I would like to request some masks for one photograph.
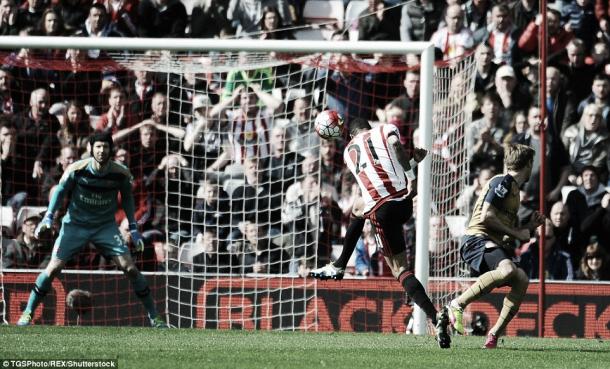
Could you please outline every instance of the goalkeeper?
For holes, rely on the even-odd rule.
[[[67,214],[62,220],[62,226],[53,248],[52,258],[46,269],[37,277],[26,307],[16,325],[23,326],[30,325],[36,308],[51,288],[52,281],[61,271],[67,262],[81,250],[88,242],[92,242],[106,257],[112,258],[119,269],[123,271],[132,283],[134,290],[146,309],[152,326],[160,329],[168,326],[157,312],[147,281],[135,266],[128,249],[115,222],[114,215],[118,206],[117,193],[121,192],[122,204],[130,224],[130,232],[137,251],[142,251],[144,246],[143,240],[137,229],[134,214],[134,202],[132,192],[132,178],[128,169],[122,165],[110,160],[113,144],[111,133],[94,133],[89,140],[91,157],[71,164],[65,171],[51,198],[47,212],[35,231],[36,237],[51,229],[54,215],[63,203],[64,197],[69,194],[69,200]]]

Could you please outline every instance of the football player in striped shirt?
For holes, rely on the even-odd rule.
[[[118,192],[121,194],[122,206],[130,223],[129,227],[132,240],[136,246],[137,251],[143,251],[144,245],[135,220],[133,195],[131,191],[133,178],[125,166],[110,160],[113,144],[110,132],[99,132],[92,135],[89,140],[91,157],[73,163],[64,172],[54,192],[45,215],[35,232],[37,238],[52,227],[54,214],[63,203],[65,196],[69,196],[68,210],[62,221],[61,229],[53,249],[52,258],[46,269],[37,277],[26,307],[16,325],[23,326],[30,325],[36,308],[51,288],[53,279],[59,274],[67,262],[91,241],[107,257],[112,259],[132,283],[134,290],[146,309],[152,326],[159,328],[167,327],[165,321],[157,312],[147,280],[136,267],[130,255],[129,250],[117,226],[114,216],[118,207]]]
[[[344,151],[344,160],[360,187],[362,198],[362,216],[354,211],[346,236],[342,253],[338,261],[312,271],[311,276],[321,279],[341,279],[348,260],[362,231],[365,219],[369,219],[374,227],[376,241],[383,249],[384,257],[392,272],[412,299],[426,314],[436,327],[436,338],[441,348],[450,348],[450,341],[448,330],[449,319],[445,308],[438,312],[428,296],[423,286],[407,265],[405,241],[403,234],[403,224],[412,216],[413,210],[412,198],[415,191],[409,192],[409,181],[415,179],[414,167],[427,155],[427,150],[416,148],[414,152],[414,158],[409,159],[400,142],[400,135],[396,126],[389,124],[382,124],[372,129],[367,120],[358,118],[348,124],[351,138]]]

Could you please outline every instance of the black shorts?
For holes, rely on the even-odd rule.
[[[375,237],[382,248],[385,256],[398,255],[406,250],[403,228],[404,223],[412,216],[413,210],[412,200],[408,199],[387,201],[366,216],[371,222],[375,230]]]
[[[489,248],[485,246],[489,243],[495,243],[486,237],[478,236],[466,235],[463,239],[460,251],[462,258],[469,266],[471,270],[471,276],[476,277],[491,270],[496,269],[500,262],[506,259],[510,260],[512,259],[508,252],[503,247],[496,245],[498,247]]]

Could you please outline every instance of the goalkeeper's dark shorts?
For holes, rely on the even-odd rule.
[[[386,201],[377,208],[365,215],[371,222],[375,230],[375,236],[377,241],[382,247],[383,252],[386,257],[400,254],[406,250],[403,228],[404,223],[409,220],[413,213],[412,199],[401,198],[401,199]]]
[[[471,277],[476,277],[491,270],[496,269],[501,261],[507,259],[512,260],[512,258],[508,251],[485,236],[475,235],[465,235],[462,240],[462,244],[460,248],[460,253],[463,260],[470,266],[471,272]],[[485,247],[490,243],[494,244],[497,247]]]

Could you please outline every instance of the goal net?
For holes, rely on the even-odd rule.
[[[57,128],[50,123],[43,137],[56,136],[44,157],[44,176],[33,179],[32,168],[44,141],[23,140],[22,124],[5,124],[14,131],[16,146],[8,160],[2,160],[3,209],[12,214],[2,238],[22,241],[33,213],[44,211],[49,195],[67,161],[87,156],[85,139],[94,129],[112,131],[116,147],[114,159],[128,165],[134,177],[133,189],[138,222],[146,242],[144,254],[133,253],[138,267],[146,273],[158,306],[173,327],[310,330],[343,329],[338,322],[321,319],[320,311],[341,311],[346,304],[361,310],[357,282],[319,283],[307,276],[309,270],[336,257],[351,208],[353,181],[342,165],[342,150],[346,140],[320,141],[312,127],[316,114],[325,108],[337,109],[347,121],[362,116],[374,123],[397,124],[408,153],[415,146],[419,121],[419,83],[407,86],[410,75],[419,80],[419,65],[407,65],[404,55],[392,56],[368,53],[287,53],[266,51],[263,42],[260,51],[210,52],[108,52],[96,50],[18,50],[0,55],[10,80],[4,115],[10,123],[30,112],[31,97],[43,93],[48,97],[50,122],[57,118]],[[422,249],[429,251],[431,283],[428,288],[437,304],[446,303],[456,287],[444,285],[460,274],[456,225],[465,213],[454,205],[468,175],[463,133],[470,116],[466,105],[473,88],[474,62],[471,57],[435,66],[433,84],[420,87],[434,91],[429,220],[430,243]],[[110,260],[102,258],[90,244],[61,277],[35,318],[36,323],[100,325],[146,325],[145,314],[131,288]],[[50,250],[52,239],[40,243],[40,259],[12,262],[5,248],[2,269],[8,322],[15,322],[29,295],[29,289]],[[365,233],[357,264],[350,264],[349,273],[377,279],[379,288],[387,285],[383,277],[392,278],[377,249]],[[76,289],[91,291],[94,302],[90,312],[66,307],[65,295]],[[382,330],[377,321],[363,314],[350,323],[353,330]],[[415,219],[404,226],[411,263],[415,263]],[[122,230],[127,231],[124,212],[115,217]],[[391,296],[399,306],[403,293],[392,289]],[[410,314],[409,307],[402,323],[395,330],[406,328]]]

